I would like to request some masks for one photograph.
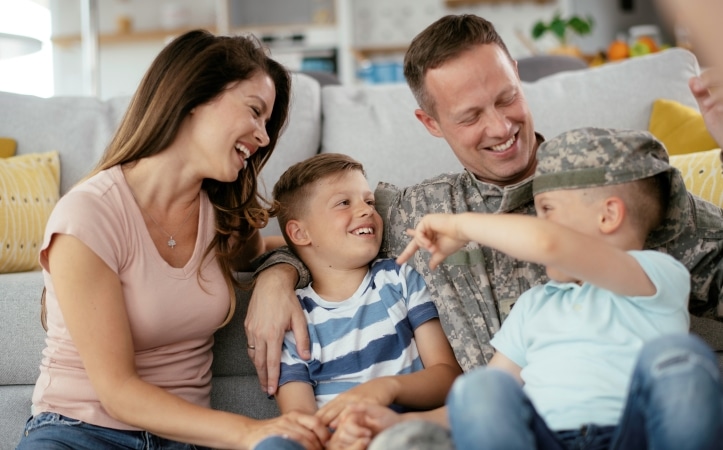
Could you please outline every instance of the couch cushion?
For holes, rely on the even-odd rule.
[[[39,373],[39,366],[41,359],[41,352],[44,347],[45,332],[41,326],[40,317],[40,302],[43,286],[43,279],[41,271],[34,271],[9,274],[0,274],[0,316],[2,320],[0,331],[0,385],[11,385],[34,384]]]
[[[670,156],[714,149],[719,147],[716,141],[710,134],[700,112],[696,109],[668,99],[657,99],[653,105],[649,125],[649,131],[664,144]]]
[[[444,172],[457,172],[463,169],[444,139],[432,136],[413,114],[418,107],[409,87],[401,84],[354,86],[325,86],[322,90],[323,131],[321,152],[326,153],[344,153],[363,163],[372,190],[379,181],[390,182],[399,186],[407,186]]]
[[[129,101],[127,97],[117,98],[105,101],[90,97],[59,97],[43,98],[32,96],[0,92],[0,135],[11,137],[17,141],[17,155],[58,150],[60,154],[61,172],[61,194],[63,194],[84,175],[89,172],[99,159],[108,143]]]
[[[695,100],[688,88],[688,80],[700,71],[695,55],[681,48],[672,48],[658,53],[623,60],[584,70],[559,73],[531,83],[522,83],[534,119],[536,130],[547,138],[551,138],[564,131],[576,128],[592,126],[608,128],[647,130],[653,104],[658,98],[666,98],[697,109]]]
[[[291,165],[312,156],[318,152],[320,146],[321,124],[321,98],[319,82],[306,74],[292,73],[292,90],[289,119],[287,126],[283,132],[275,149],[267,164],[261,171],[259,190],[270,200],[273,186],[285,170]],[[265,235],[280,235],[280,230],[275,218],[261,233]]]
[[[723,184],[722,163],[720,158],[721,148],[704,151],[679,155],[670,155],[670,164],[681,171],[687,189],[692,193],[722,208],[723,208]]]
[[[15,140],[10,138],[0,137],[0,158],[7,158],[15,155],[16,149],[17,144]]]
[[[58,152],[54,151],[42,154],[30,154],[0,159],[0,223],[5,225],[0,230],[0,273],[25,271],[39,269],[38,252],[43,238],[44,228],[52,210],[59,199],[59,184],[60,172]]]

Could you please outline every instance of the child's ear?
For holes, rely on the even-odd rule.
[[[303,226],[303,222],[296,220],[289,220],[286,225],[286,233],[289,238],[294,245],[299,246],[304,246],[310,244],[310,239],[307,232]]]
[[[600,224],[599,222],[600,231],[604,234],[610,234],[618,230],[622,224],[627,214],[626,206],[622,199],[615,196],[606,198],[603,202],[602,209],[600,216]]]

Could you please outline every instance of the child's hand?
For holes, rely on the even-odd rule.
[[[694,77],[689,80],[689,87],[696,100],[709,132],[719,145],[723,145],[723,86],[720,82],[723,74],[717,73],[712,69],[707,69],[702,72],[700,76]]]
[[[364,418],[363,414],[358,412],[350,411],[346,408],[338,421],[338,425],[331,438],[326,446],[326,450],[336,450],[340,449],[351,450],[361,450],[366,449],[370,442],[372,437],[372,430],[363,426]]]
[[[459,215],[445,214],[431,214],[423,217],[414,230],[407,230],[407,234],[414,238],[407,246],[397,259],[397,263],[401,264],[409,260],[416,251],[421,248],[425,249],[432,254],[430,259],[429,267],[434,270],[445,258],[458,250],[469,241],[459,234],[457,227],[457,223],[460,217]]]
[[[359,403],[368,403],[387,406],[395,400],[397,390],[396,385],[399,382],[391,377],[379,377],[366,382],[338,395],[332,400],[319,409],[316,413],[316,417],[320,419],[322,423],[326,424],[332,428],[337,428],[339,424],[339,417],[348,405]]]

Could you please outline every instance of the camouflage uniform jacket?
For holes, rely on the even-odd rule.
[[[501,252],[472,243],[450,257],[433,272],[428,269],[429,253],[418,251],[409,263],[422,274],[438,309],[442,325],[460,364],[465,371],[487,363],[494,353],[489,343],[513,303],[521,293],[533,286],[547,281],[545,270],[539,265],[514,259]],[[460,173],[442,175],[401,190],[390,184],[380,183],[375,193],[377,206],[385,225],[381,256],[397,256],[410,240],[404,231],[415,226],[422,216],[429,213],[459,213],[466,212],[535,214],[532,192],[532,177],[516,185],[501,187],[479,181],[467,171]],[[683,263],[691,272],[691,287],[690,310],[693,314],[720,319],[723,314],[723,210],[688,193],[678,170],[673,168],[670,199],[667,217],[663,225],[650,236],[647,247],[669,253]],[[260,258],[258,272],[276,263],[289,263],[296,267],[300,275],[298,287],[306,286],[310,280],[309,272],[291,252],[277,250]]]

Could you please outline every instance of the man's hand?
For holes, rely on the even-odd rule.
[[[249,355],[255,366],[263,391],[269,395],[275,395],[278,385],[281,352],[284,334],[289,330],[293,331],[297,344],[297,351],[302,358],[306,359],[310,358],[309,339],[306,320],[294,291],[297,275],[296,269],[286,264],[277,264],[260,273],[257,277],[244,324],[247,337]]]
[[[694,77],[689,80],[689,87],[696,100],[709,132],[716,141],[719,146],[723,145],[723,82],[721,82],[721,74],[717,73],[711,69],[702,72],[700,76]]]

